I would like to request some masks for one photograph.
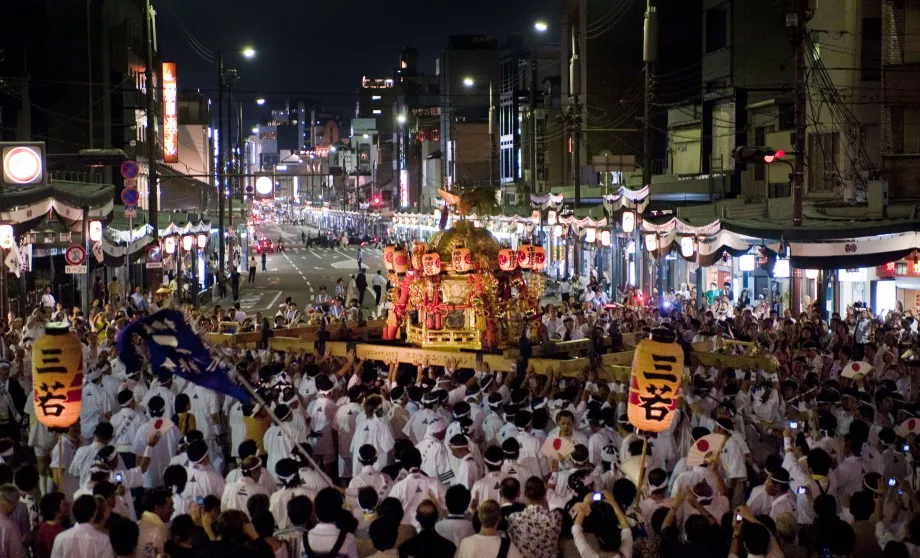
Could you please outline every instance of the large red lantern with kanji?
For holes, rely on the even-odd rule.
[[[405,250],[394,250],[392,259],[393,261],[393,270],[397,273],[405,273],[409,270],[410,264],[410,260],[408,252]]]
[[[457,273],[465,273],[470,271],[472,266],[471,250],[464,247],[457,247],[452,252],[452,261],[454,269]]]
[[[531,269],[533,266],[534,246],[529,244],[520,245],[517,251],[517,265],[523,269]]]
[[[440,274],[441,270],[441,262],[439,254],[436,252],[431,252],[423,255],[422,260],[422,265],[423,273],[427,276],[435,276]]]
[[[545,268],[546,260],[546,254],[545,249],[541,246],[533,246],[533,259],[532,263],[531,268],[536,271],[540,271]]]
[[[383,259],[384,267],[389,271],[393,271],[393,255],[396,249],[395,246],[390,245],[384,247],[383,252]]]
[[[511,249],[503,249],[498,251],[498,260],[499,268],[504,271],[513,271],[517,266],[517,254],[515,250]]]

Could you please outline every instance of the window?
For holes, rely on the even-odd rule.
[[[863,18],[862,23],[861,46],[861,79],[865,81],[879,81],[881,78],[881,45],[882,33],[881,18]]]
[[[809,158],[810,164],[808,168],[809,192],[832,192],[838,175],[838,154],[839,132],[816,134],[810,134],[809,151]]]
[[[920,62],[920,0],[904,0],[903,4],[904,22],[904,30],[901,42],[902,48],[903,63],[913,63]]]
[[[729,5],[725,4],[718,7],[711,9],[706,12],[705,28],[705,51],[708,53],[723,49],[728,46],[728,13]]]

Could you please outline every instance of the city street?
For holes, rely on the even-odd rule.
[[[261,270],[261,254],[250,253],[256,257],[257,269],[255,284],[246,283],[246,273],[241,278],[240,301],[242,310],[251,315],[258,311],[271,310],[270,315],[290,296],[302,310],[313,301],[322,285],[326,286],[330,295],[334,293],[335,281],[342,277],[347,286],[349,275],[357,274],[358,269],[356,257],[358,249],[356,245],[330,250],[322,248],[305,249],[301,239],[301,232],[316,236],[317,228],[269,223],[255,228],[258,239],[265,235],[275,244],[276,252],[266,254],[266,271]],[[381,250],[365,247],[362,264],[365,268],[369,286],[378,269],[383,270]],[[369,287],[364,303],[364,308],[371,311],[375,308],[373,290]],[[284,237],[285,251],[281,253],[277,252],[278,237]],[[234,304],[231,297],[216,302],[224,307]]]

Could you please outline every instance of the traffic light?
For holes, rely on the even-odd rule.
[[[372,199],[372,201],[373,205],[378,206],[380,205],[381,201],[381,200],[380,196],[374,196]]]
[[[762,163],[769,164],[778,159],[782,159],[786,153],[781,149],[774,149],[769,147],[759,146],[740,146],[735,148],[733,155],[736,166],[736,170],[746,170],[746,163]]]

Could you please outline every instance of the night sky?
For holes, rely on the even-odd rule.
[[[179,20],[199,42],[209,49],[237,49],[249,43],[259,52],[254,60],[245,60],[233,53],[225,54],[225,66],[239,68],[241,79],[238,89],[250,98],[265,97],[269,102],[257,116],[254,104],[246,106],[246,121],[267,118],[273,101],[276,107],[288,97],[316,97],[331,110],[352,116],[361,76],[391,77],[401,48],[408,44],[419,49],[419,70],[434,75],[436,58],[451,34],[484,34],[501,40],[507,35],[516,33],[545,42],[559,42],[562,0],[554,0],[153,0],[157,15],[158,43],[164,60],[177,62],[180,89],[199,88],[216,98],[217,67],[199,57],[179,30]],[[551,25],[550,31],[542,35],[533,32],[533,22],[542,19]]]

